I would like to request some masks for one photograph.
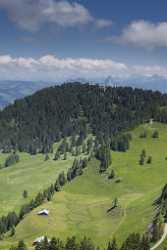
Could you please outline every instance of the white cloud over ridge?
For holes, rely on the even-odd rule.
[[[121,35],[114,37],[109,38],[108,40],[114,41],[123,44],[127,44],[131,46],[151,49],[156,48],[167,47],[167,22],[165,22],[153,23],[148,21],[142,20],[137,20],[139,21],[134,21],[127,26],[127,27],[123,29]]]
[[[105,77],[111,75],[115,77],[124,78],[132,76],[151,76],[156,75],[167,78],[167,67],[157,65],[149,66],[134,65],[132,66],[124,64],[125,63],[116,62],[110,59],[102,59],[80,58],[59,58],[53,55],[46,55],[37,59],[33,58],[18,57],[14,58],[9,55],[0,55],[0,72],[1,80],[37,80],[64,81],[69,79],[76,78],[96,79]]]
[[[21,28],[30,31],[34,32],[40,29],[41,26],[46,23],[51,23],[58,26],[63,27],[75,27],[91,23],[95,25],[100,28],[104,28],[112,25],[112,22],[109,20],[101,19],[97,19],[93,17],[87,8],[80,4],[76,2],[70,2],[67,0],[8,0],[0,0],[0,7],[7,11],[9,18]]]

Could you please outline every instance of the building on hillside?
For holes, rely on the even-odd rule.
[[[36,238],[33,242],[34,247],[36,244],[37,246],[37,244],[42,242],[43,240],[44,242],[45,236],[43,236]],[[50,242],[50,239],[48,239],[48,242]]]
[[[49,214],[49,210],[47,209],[43,209],[41,210],[36,214],[41,215],[43,215],[48,216]]]

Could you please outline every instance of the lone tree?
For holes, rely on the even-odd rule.
[[[144,165],[145,161],[145,158],[142,154],[140,157],[139,163],[140,165]]]
[[[18,247],[15,249],[20,250],[27,250],[27,248],[23,240],[21,240],[20,242],[19,240]]]
[[[108,179],[112,179],[115,178],[115,172],[112,168],[110,175],[109,174]]]
[[[152,138],[156,139],[159,138],[159,132],[156,130],[155,130],[152,135]]]
[[[151,164],[152,162],[152,156],[149,156],[147,160],[147,164]]]
[[[143,149],[140,155],[139,165],[140,163],[140,165],[144,165],[146,154],[146,153],[145,149]]]
[[[25,200],[28,196],[28,192],[29,191],[25,190],[23,192],[23,198],[25,198]]]
[[[141,138],[146,138],[147,137],[147,133],[148,132],[144,131],[138,136]]]
[[[113,209],[118,207],[118,200],[119,199],[115,198],[112,203],[112,207]]]

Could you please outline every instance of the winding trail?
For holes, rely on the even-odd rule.
[[[164,232],[160,240],[151,248],[149,249],[152,250],[153,250],[159,247],[165,239],[167,235],[167,223],[165,223],[164,228]]]

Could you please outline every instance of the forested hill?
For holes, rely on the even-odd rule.
[[[18,149],[21,151],[26,151],[31,153],[42,152],[47,152],[51,150],[53,142],[57,141],[61,138],[71,135],[78,135],[82,138],[90,131],[98,137],[106,138],[111,143],[115,135],[120,131],[141,123],[151,118],[165,122],[167,118],[165,106],[167,105],[167,95],[159,92],[146,91],[139,89],[133,89],[129,87],[120,87],[116,88],[108,87],[105,89],[97,85],[81,84],[77,83],[69,84],[71,83],[60,86],[56,86],[41,90],[33,95],[17,101],[0,112],[0,149],[7,151],[14,149]]]

